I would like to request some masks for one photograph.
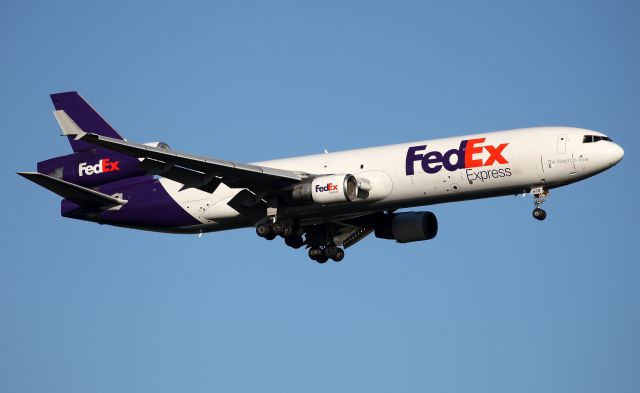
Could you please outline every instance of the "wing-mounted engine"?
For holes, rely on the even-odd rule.
[[[382,200],[390,196],[393,188],[392,180],[388,173],[381,171],[365,171],[357,174],[358,186],[358,200],[368,201],[370,202]]]
[[[304,180],[300,183],[295,185],[291,188],[291,199],[295,202],[310,202],[318,204],[329,204],[366,201],[376,201],[381,200],[389,196],[392,190],[392,181],[390,177],[387,173],[380,171],[368,171],[360,173],[356,176],[349,174],[342,174],[324,175]]]
[[[430,212],[406,212],[402,213],[394,213],[386,214],[376,223],[375,230],[375,236],[379,238],[394,240],[400,243],[405,243],[432,239],[437,235],[438,227],[437,219],[434,213]]]
[[[355,200],[358,196],[358,181],[355,176],[348,174],[338,174],[334,175],[319,176],[293,186],[291,197],[295,202],[313,202],[319,204],[329,204],[351,202]]]

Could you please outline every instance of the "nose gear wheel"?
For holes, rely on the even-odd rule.
[[[531,190],[534,196],[534,209],[532,213],[533,218],[537,220],[542,221],[546,219],[547,215],[546,211],[540,208],[540,207],[546,200],[550,195],[548,190],[542,187],[538,187]]]

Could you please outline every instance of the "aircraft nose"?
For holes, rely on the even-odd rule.
[[[615,145],[615,147],[613,155],[614,163],[616,164],[621,161],[624,155],[624,151],[622,147],[617,144],[613,144]]]
[[[621,161],[624,155],[624,151],[622,147],[615,143],[611,143],[611,147],[609,149],[608,155],[612,166],[617,164],[617,163]]]

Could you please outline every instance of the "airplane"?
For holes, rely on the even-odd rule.
[[[549,190],[589,178],[614,166],[623,158],[624,150],[606,135],[592,130],[569,127],[536,127],[453,137],[250,163],[239,163],[178,152],[163,142],[135,143],[127,141],[75,91],[51,94],[56,118],[74,153],[38,162],[36,172],[17,172],[22,176],[62,197],[61,216],[121,227],[160,232],[198,234],[253,226],[258,236],[268,240],[283,238],[286,245],[295,249],[306,247],[309,257],[316,262],[342,261],[345,250],[372,233],[377,237],[403,243],[434,239],[438,231],[438,220],[431,211],[398,211],[406,208],[500,196],[533,194],[533,218],[543,221],[547,214],[540,206],[549,196]]]

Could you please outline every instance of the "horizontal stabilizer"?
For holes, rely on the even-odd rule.
[[[100,208],[104,209],[125,204],[126,200],[119,199],[82,186],[59,179],[37,172],[18,172],[17,174],[69,200],[82,207],[95,208]]]

